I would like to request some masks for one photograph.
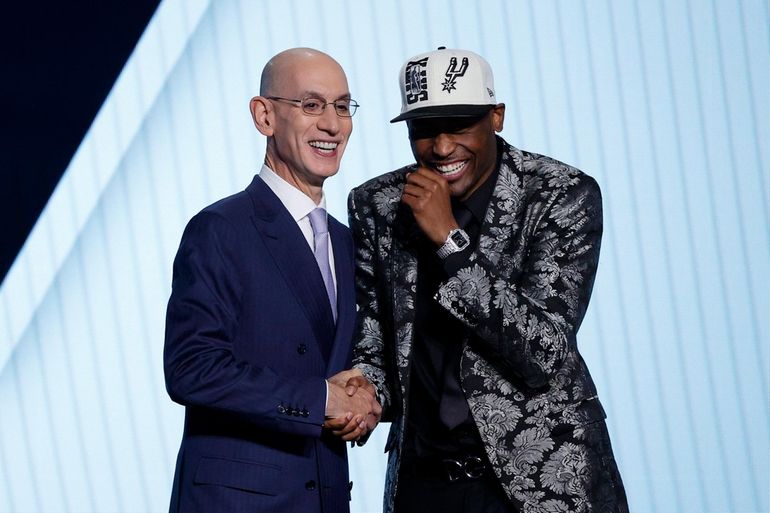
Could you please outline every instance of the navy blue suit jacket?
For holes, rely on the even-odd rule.
[[[322,431],[325,412],[326,387],[324,379],[350,366],[352,334],[355,316],[352,238],[347,228],[329,216],[337,282],[338,319],[335,325],[320,271],[311,250],[299,228],[279,199],[258,176],[244,191],[209,206],[194,217],[186,228],[174,263],[172,291],[167,312],[164,364],[167,390],[172,399],[186,407],[184,432],[176,466],[170,512],[347,512],[350,506],[345,442]]]

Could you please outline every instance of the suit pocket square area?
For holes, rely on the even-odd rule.
[[[196,470],[194,480],[194,485],[211,485],[222,486],[255,493],[274,496],[279,493],[282,473],[282,469],[275,465],[254,462],[213,457],[201,457]]]

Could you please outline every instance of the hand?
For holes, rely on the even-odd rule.
[[[423,233],[439,247],[444,244],[451,230],[459,227],[451,210],[450,193],[447,181],[436,172],[424,167],[419,167],[416,171],[408,173],[404,187],[401,201],[411,208],[416,221]]]
[[[376,426],[378,424],[382,414],[382,408],[376,398],[376,390],[373,384],[361,375],[351,377],[346,384],[345,391],[350,396],[354,395],[359,389],[364,389],[372,395],[371,411],[365,419],[367,432],[371,432]]]
[[[326,414],[327,420],[324,424],[325,428],[331,430],[334,435],[342,437],[346,441],[357,439],[367,433],[367,418],[372,413],[373,405],[379,406],[372,393],[352,383],[346,388],[352,392],[350,396],[347,390],[341,385],[330,382],[328,387],[329,391]]]
[[[359,369],[352,369],[347,371],[343,371],[329,378],[329,407],[327,411],[327,417],[333,415],[339,396],[339,389],[344,389],[345,395],[349,398],[365,399],[369,401],[369,411],[366,415],[356,414],[352,411],[347,412],[341,416],[329,419],[324,423],[324,427],[330,430],[334,435],[342,437],[346,441],[358,439],[375,428],[381,416],[382,409],[376,398],[376,389],[362,374]],[[331,405],[334,400],[336,405]]]
[[[322,426],[333,434],[340,437],[345,441],[352,441],[357,440],[366,434],[367,430],[366,423],[362,415],[354,415],[349,411],[345,416],[334,419],[327,419]]]
[[[344,386],[347,395],[351,397],[356,394],[358,388],[362,388],[372,395],[372,410],[367,419],[367,426],[370,431],[374,428],[379,421],[382,413],[382,407],[376,399],[377,396],[375,386],[365,378],[360,370],[356,368],[342,371],[335,375],[329,378],[329,382],[337,385]]]
[[[328,378],[329,383],[344,387],[346,386],[349,379],[355,376],[363,376],[361,370],[357,368],[350,368],[352,369],[342,371]]]

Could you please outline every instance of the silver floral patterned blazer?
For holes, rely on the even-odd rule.
[[[461,356],[461,384],[493,470],[514,506],[523,513],[592,512],[627,512],[626,498],[604,422],[605,413],[597,397],[595,387],[576,345],[576,335],[588,305],[597,265],[602,228],[601,194],[597,182],[580,171],[551,158],[522,151],[499,139],[502,154],[500,170],[476,248],[462,269],[442,283],[434,299],[471,329]],[[407,167],[368,181],[350,192],[348,207],[356,248],[356,282],[359,313],[354,363],[376,387],[384,409],[383,420],[392,422],[386,450],[390,452],[386,482],[385,512],[392,511],[408,404],[417,276],[417,242],[422,235],[409,209],[400,203]]]

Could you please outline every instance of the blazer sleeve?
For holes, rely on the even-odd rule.
[[[382,310],[378,294],[376,270],[377,248],[374,241],[374,217],[370,211],[370,202],[362,201],[357,196],[357,190],[353,188],[348,198],[349,225],[352,231],[355,250],[355,276],[356,302],[358,313],[353,345],[353,366],[360,369],[364,375],[376,388],[379,402],[383,409],[382,421],[392,420],[392,396],[391,381],[395,375],[389,367],[386,349],[386,339],[383,332],[384,326],[380,317]]]
[[[167,311],[164,357],[164,369],[167,390],[172,400],[186,406],[201,407],[234,415],[261,428],[307,436],[320,436],[325,414],[326,386],[323,378],[294,375],[280,375],[268,366],[261,367],[237,358],[232,347],[238,331],[239,304],[244,290],[239,235],[230,222],[218,214],[204,211],[193,218],[186,228],[174,262],[172,289]]]
[[[554,190],[543,203],[544,211],[533,231],[521,273],[512,272],[510,266],[501,265],[502,258],[493,263],[485,254],[477,250],[466,265],[442,284],[436,296],[440,304],[474,331],[476,342],[496,356],[509,371],[532,387],[543,386],[558,372],[570,351],[576,351],[576,334],[587,308],[596,273],[602,229],[601,197],[599,187],[592,178],[582,174],[582,180],[560,191]]]

